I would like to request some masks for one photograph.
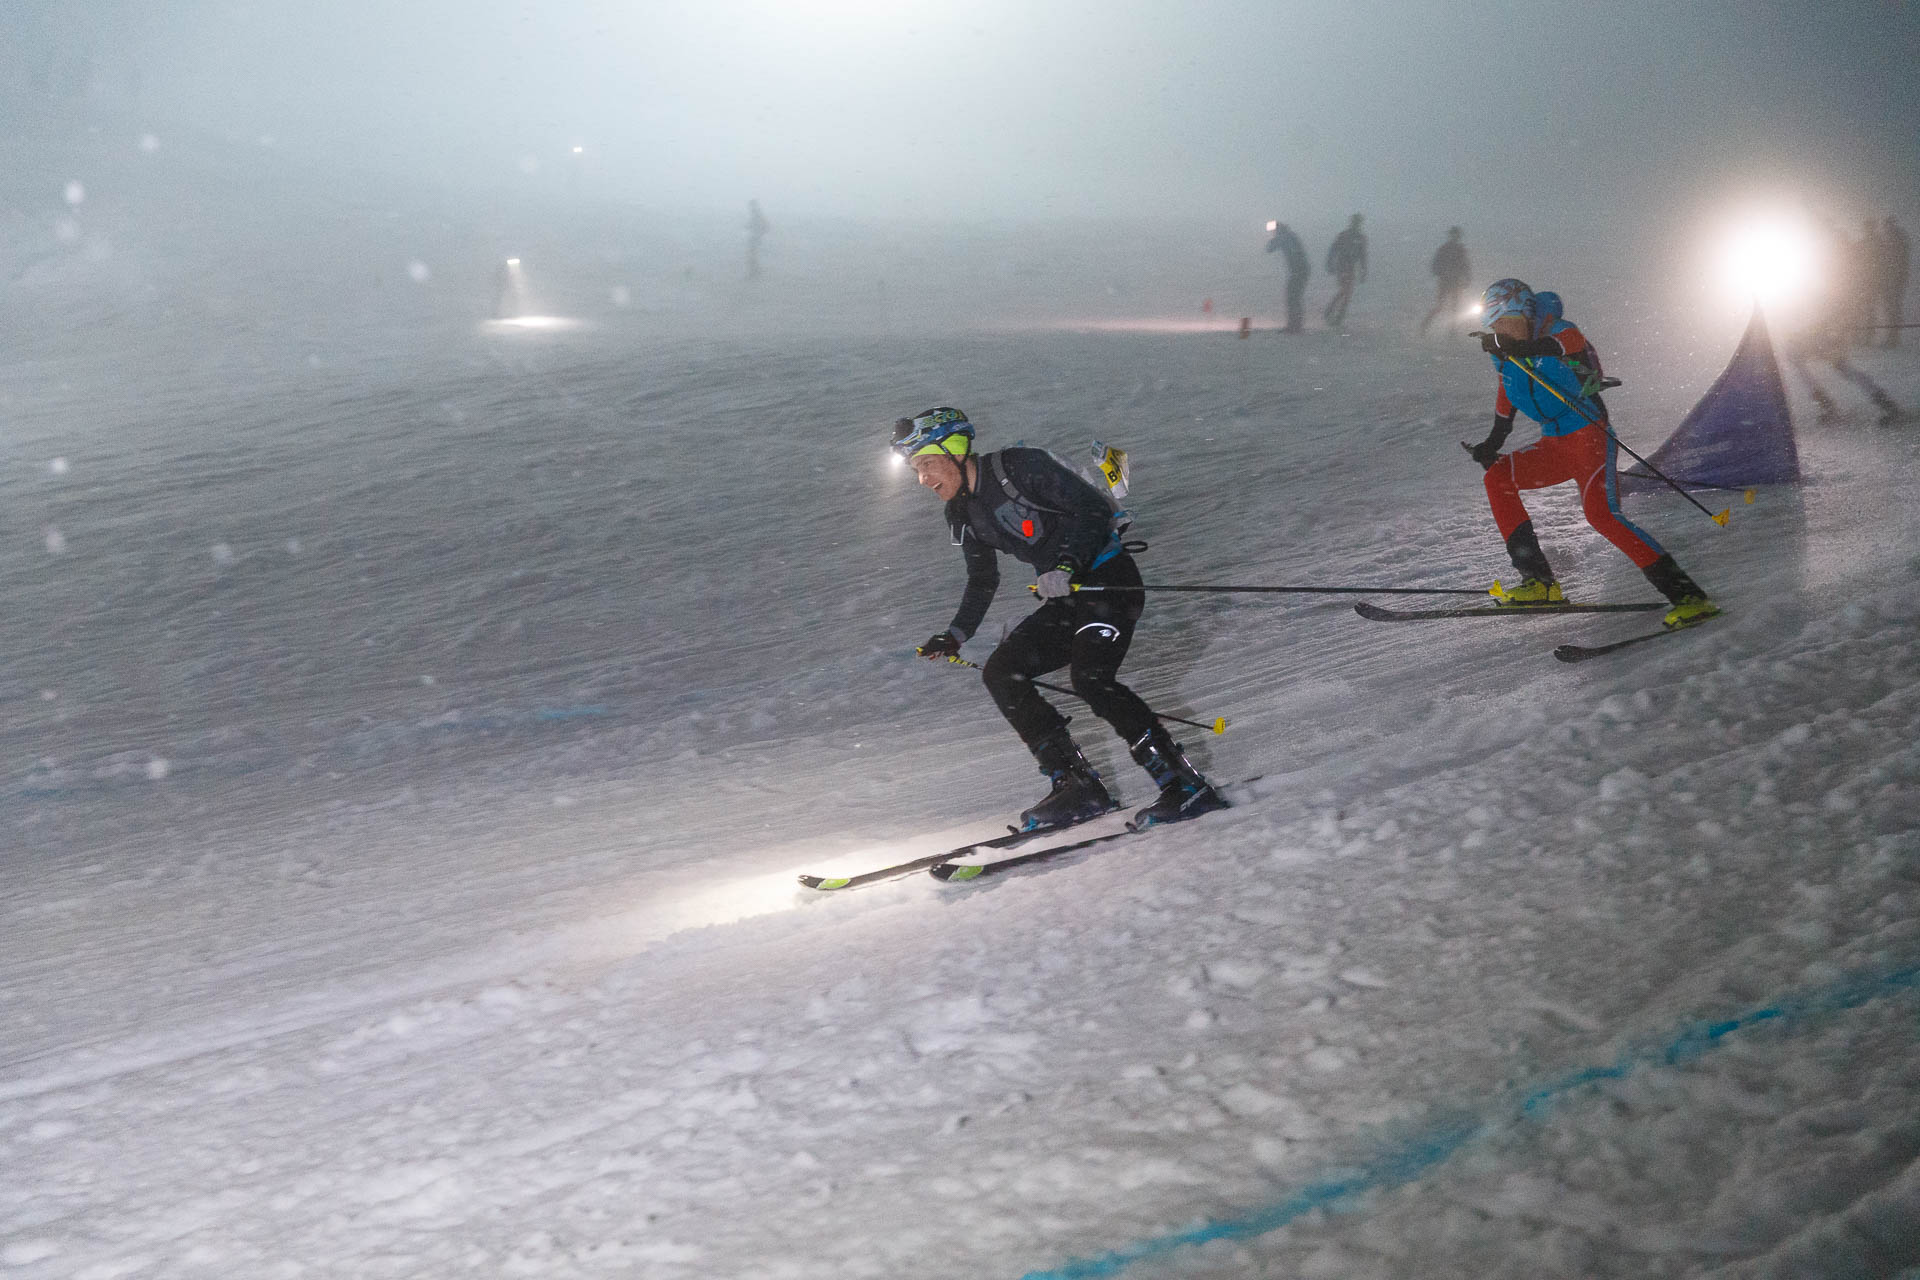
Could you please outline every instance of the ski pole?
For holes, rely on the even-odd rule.
[[[1150,591],[1213,593],[1350,594],[1399,594],[1420,595],[1447,594],[1477,596],[1486,594],[1482,589],[1385,587],[1361,586],[1269,586],[1247,585],[1187,585],[1147,584],[1139,586],[1095,585],[1074,584],[1071,589],[1075,592],[1104,592],[1121,593]],[[1030,585],[1029,590],[1037,592],[1037,586]]]
[[[1624,443],[1605,421],[1591,415],[1568,399],[1543,379],[1521,360],[1501,355],[1502,364],[1512,362],[1538,385],[1564,403],[1590,425],[1599,425],[1617,445],[1642,464],[1655,476],[1670,486],[1705,514],[1716,524],[1725,527],[1730,519],[1730,508],[1714,514],[1678,484]],[[1486,336],[1478,331],[1469,336],[1477,337]]]
[[[1223,717],[1217,718],[1210,724],[1172,715],[1149,708],[1150,712],[1159,719],[1175,722],[1223,735],[1229,722]],[[1073,689],[1037,680],[1030,681],[1037,687],[1074,697],[1082,697]],[[978,670],[982,669],[980,665],[955,655],[947,655],[946,660],[952,664]]]

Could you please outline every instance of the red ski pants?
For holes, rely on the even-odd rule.
[[[1501,455],[1485,475],[1485,486],[1492,511],[1504,539],[1531,518],[1518,493],[1573,481],[1577,482],[1587,522],[1644,570],[1665,552],[1649,534],[1627,521],[1621,511],[1616,476],[1616,443],[1604,426],[1596,423],[1565,436],[1548,436],[1523,449]]]

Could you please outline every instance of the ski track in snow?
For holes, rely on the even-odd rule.
[[[1156,707],[1233,725],[1186,741],[1217,777],[1263,775],[1226,814],[964,889],[917,877],[835,897],[795,889],[795,871],[852,869],[988,834],[1040,784],[973,677],[905,656],[949,616],[962,576],[932,500],[882,465],[883,424],[926,403],[963,404],[991,443],[1114,441],[1132,450],[1148,581],[1482,583],[1505,569],[1477,477],[1453,441],[1482,434],[1492,387],[1484,364],[1437,339],[1048,330],[798,334],[799,290],[758,319],[685,298],[569,333],[500,336],[445,322],[289,333],[229,312],[208,345],[111,319],[127,359],[106,369],[85,333],[27,331],[4,371],[1,731],[0,1273],[25,1277],[490,1275],[699,1277],[1892,1275],[1920,1264],[1920,1024],[1910,983],[1851,1004],[1817,996],[1918,961],[1920,436],[1853,423],[1801,432],[1807,485],[1740,504],[1723,532],[1669,494],[1631,508],[1732,611],[1709,631],[1571,670],[1549,658],[1555,642],[1630,633],[1634,618],[1372,625],[1339,599],[1156,598],[1127,668]],[[1531,499],[1547,548],[1579,598],[1637,598],[1647,588],[1559,491]],[[1436,1137],[1463,1137],[1407,1179],[1379,1178],[1262,1230],[1144,1252],[1203,1223],[1243,1223]],[[1811,1003],[1667,1062],[1661,1037],[1802,997]],[[1086,747],[1132,802],[1145,784],[1112,737],[1081,715]],[[973,658],[1026,609],[1011,571]],[[1616,414],[1637,446],[1664,433],[1634,414],[1632,352]],[[1912,404],[1920,377],[1891,358],[1873,369]],[[28,274],[32,302],[86,284]],[[1515,1121],[1500,1108],[1546,1089],[1555,1101]],[[718,336],[676,334],[680,304]]]

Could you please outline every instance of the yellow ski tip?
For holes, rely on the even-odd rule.
[[[1502,583],[1497,579],[1488,590],[1488,594],[1496,598],[1504,598],[1506,594]]]
[[[1223,717],[1217,719],[1213,722],[1212,731],[1218,735],[1225,733],[1228,721]]]
[[[1730,508],[1710,517],[1717,524],[1723,527],[1727,526],[1730,519],[1731,512]]]

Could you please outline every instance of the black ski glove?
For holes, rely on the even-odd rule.
[[[1503,355],[1501,348],[1501,338],[1494,332],[1481,332],[1476,335],[1479,339],[1483,352],[1494,355]]]
[[[959,655],[961,643],[950,631],[943,631],[933,635],[925,642],[916,648],[916,655],[931,660],[954,657]]]
[[[1461,445],[1484,470],[1489,469],[1497,462],[1501,448],[1512,431],[1512,419],[1496,417],[1494,427],[1486,439],[1474,446],[1462,441]]]
[[[1499,447],[1491,438],[1474,445],[1469,445],[1464,441],[1460,443],[1474,461],[1480,464],[1484,470],[1489,469],[1495,464],[1499,456]]]

